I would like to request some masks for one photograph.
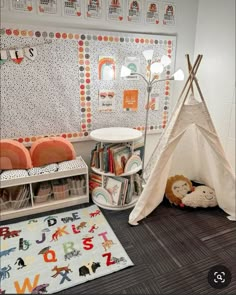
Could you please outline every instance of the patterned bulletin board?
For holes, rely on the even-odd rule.
[[[176,37],[172,36],[137,34],[118,32],[104,32],[90,31],[74,33],[12,28],[5,28],[0,31],[2,42],[1,49],[5,50],[35,46],[37,50],[37,58],[33,61],[24,56],[24,60],[19,64],[13,62],[9,54],[7,62],[1,65],[1,138],[13,138],[24,143],[28,143],[45,136],[62,136],[70,140],[85,140],[91,131],[98,128],[115,126],[135,128],[139,130],[144,130],[145,119],[146,85],[142,79],[133,80],[120,78],[120,69],[126,57],[138,57],[140,61],[139,73],[146,74],[146,62],[141,52],[146,49],[154,49],[154,58],[160,57],[164,54],[169,56],[173,62],[167,67],[160,78],[167,78],[174,70],[175,59]],[[171,81],[156,83],[152,92],[156,99],[156,105],[154,110],[150,109],[149,114],[149,132],[160,132],[166,125],[168,118],[169,101],[171,96]],[[133,111],[128,111],[123,108],[123,93],[128,90],[137,90],[138,94],[137,109]],[[101,80],[101,67],[99,70],[99,60],[105,60],[111,57],[113,61],[114,76],[112,80]],[[103,90],[114,92],[112,110],[106,111],[99,109],[99,96]]]

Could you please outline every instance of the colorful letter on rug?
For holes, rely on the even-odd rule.
[[[133,265],[133,264],[100,210],[96,205],[80,209],[34,219],[12,224],[6,225],[0,227],[0,256],[1,260],[0,269],[0,294],[35,294],[54,293],[74,286],[99,277],[107,275]]]

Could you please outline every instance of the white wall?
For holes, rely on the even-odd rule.
[[[105,21],[78,20],[78,21],[71,17],[64,18],[59,16],[37,16],[39,15],[30,16],[20,13],[15,13],[8,11],[1,11],[1,26],[3,27],[8,24],[15,24],[20,28],[27,28],[27,25],[36,25],[41,28],[42,27],[62,29],[66,32],[73,32],[77,30],[86,29],[98,30],[121,31],[128,32],[166,34],[177,34],[177,40],[176,63],[176,68],[182,68],[186,73],[187,67],[185,56],[188,52],[192,58],[194,53],[195,33],[197,17],[198,4],[198,0],[173,0],[172,3],[176,3],[176,25],[172,26],[135,24],[122,24],[108,23]],[[90,156],[90,152],[94,143],[89,141],[83,142],[84,141],[74,144],[78,154],[82,155],[87,163],[89,163]],[[147,161],[157,142],[159,135],[150,135],[147,140],[146,155]],[[184,82],[173,82],[173,102],[171,102],[171,106],[173,106],[178,97],[179,94],[182,89]],[[161,4],[164,1],[160,1]]]
[[[196,29],[195,54],[203,54],[203,58],[197,74],[203,95],[206,100],[210,113],[225,150],[228,159],[235,172],[235,0],[199,0],[198,16]]]

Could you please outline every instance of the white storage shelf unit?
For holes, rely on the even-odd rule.
[[[108,128],[103,128],[92,131],[90,134],[91,139],[101,143],[101,147],[105,143],[131,143],[131,150],[133,153],[134,147],[134,143],[142,138],[142,132],[134,129],[121,127],[110,127]],[[133,207],[137,201],[139,196],[133,195],[131,203],[121,205],[101,203],[100,204],[92,194],[92,198],[94,203],[99,206],[105,209],[116,210],[125,210]],[[91,170],[98,174],[102,175],[102,189],[101,194],[106,194],[104,187],[104,177],[115,177],[117,176],[113,173],[101,171],[102,170],[94,167],[91,167]],[[131,170],[119,175],[121,177],[125,176],[129,176],[131,181],[133,181],[134,174],[138,173],[142,168],[142,163],[138,166]]]
[[[78,157],[80,164],[80,168],[73,169],[48,173],[43,174],[35,176],[30,176],[22,178],[18,178],[7,180],[0,180],[0,189],[7,188],[23,185],[28,185],[30,192],[30,199],[27,207],[18,209],[1,210],[1,220],[5,220],[19,217],[32,214],[48,211],[56,209],[63,208],[84,203],[89,202],[88,176],[88,168],[82,157]],[[60,200],[56,200],[52,198],[45,202],[39,203],[35,202],[35,193],[33,187],[36,184],[46,181],[52,181],[58,179],[65,179],[74,176],[78,176],[83,174],[85,178],[85,187],[83,195],[74,195]]]

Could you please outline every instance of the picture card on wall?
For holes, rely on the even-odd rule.
[[[125,66],[129,68],[132,72],[133,73],[139,73],[140,71],[140,58],[138,57],[126,57],[125,60]],[[137,75],[131,75],[123,78],[126,80],[138,80],[139,78],[139,76]]]
[[[106,56],[99,56],[98,69],[98,75],[99,80],[106,80],[108,81],[115,80],[115,60],[113,57],[109,56],[105,57]]]
[[[63,3],[62,12],[64,16],[72,16],[81,17],[82,15],[82,0],[72,0],[74,1],[68,0],[63,0]]]
[[[128,0],[127,3],[127,21],[130,22],[134,22],[139,23],[141,22],[142,10],[142,1],[140,0]]]
[[[97,19],[101,19],[102,17],[102,0],[86,0],[85,9],[85,14],[86,18],[91,19],[95,18]]]
[[[159,24],[159,5],[157,1],[147,1],[145,4],[145,22],[148,24]]]
[[[163,19],[163,25],[175,25],[176,21],[176,6],[171,3],[166,3],[164,4]]]
[[[111,112],[114,111],[115,107],[115,92],[111,90],[100,90],[99,93],[99,111],[107,112]]]
[[[123,0],[107,0],[108,5],[107,6],[107,20],[122,22],[124,19],[124,4]]]
[[[158,104],[159,94],[155,93],[153,93],[153,95],[152,93],[149,101],[149,102],[148,106],[146,101],[145,109],[154,110],[158,110],[159,108]]]
[[[35,10],[33,0],[11,0],[11,4],[10,7],[12,11],[17,12],[29,12],[29,13],[34,11]]]
[[[58,1],[56,0],[41,0],[37,0],[37,12],[42,15],[48,15],[46,14],[55,15],[59,15]]]
[[[137,111],[138,107],[138,90],[136,89],[132,90],[124,90],[123,95],[123,110],[126,111]]]

